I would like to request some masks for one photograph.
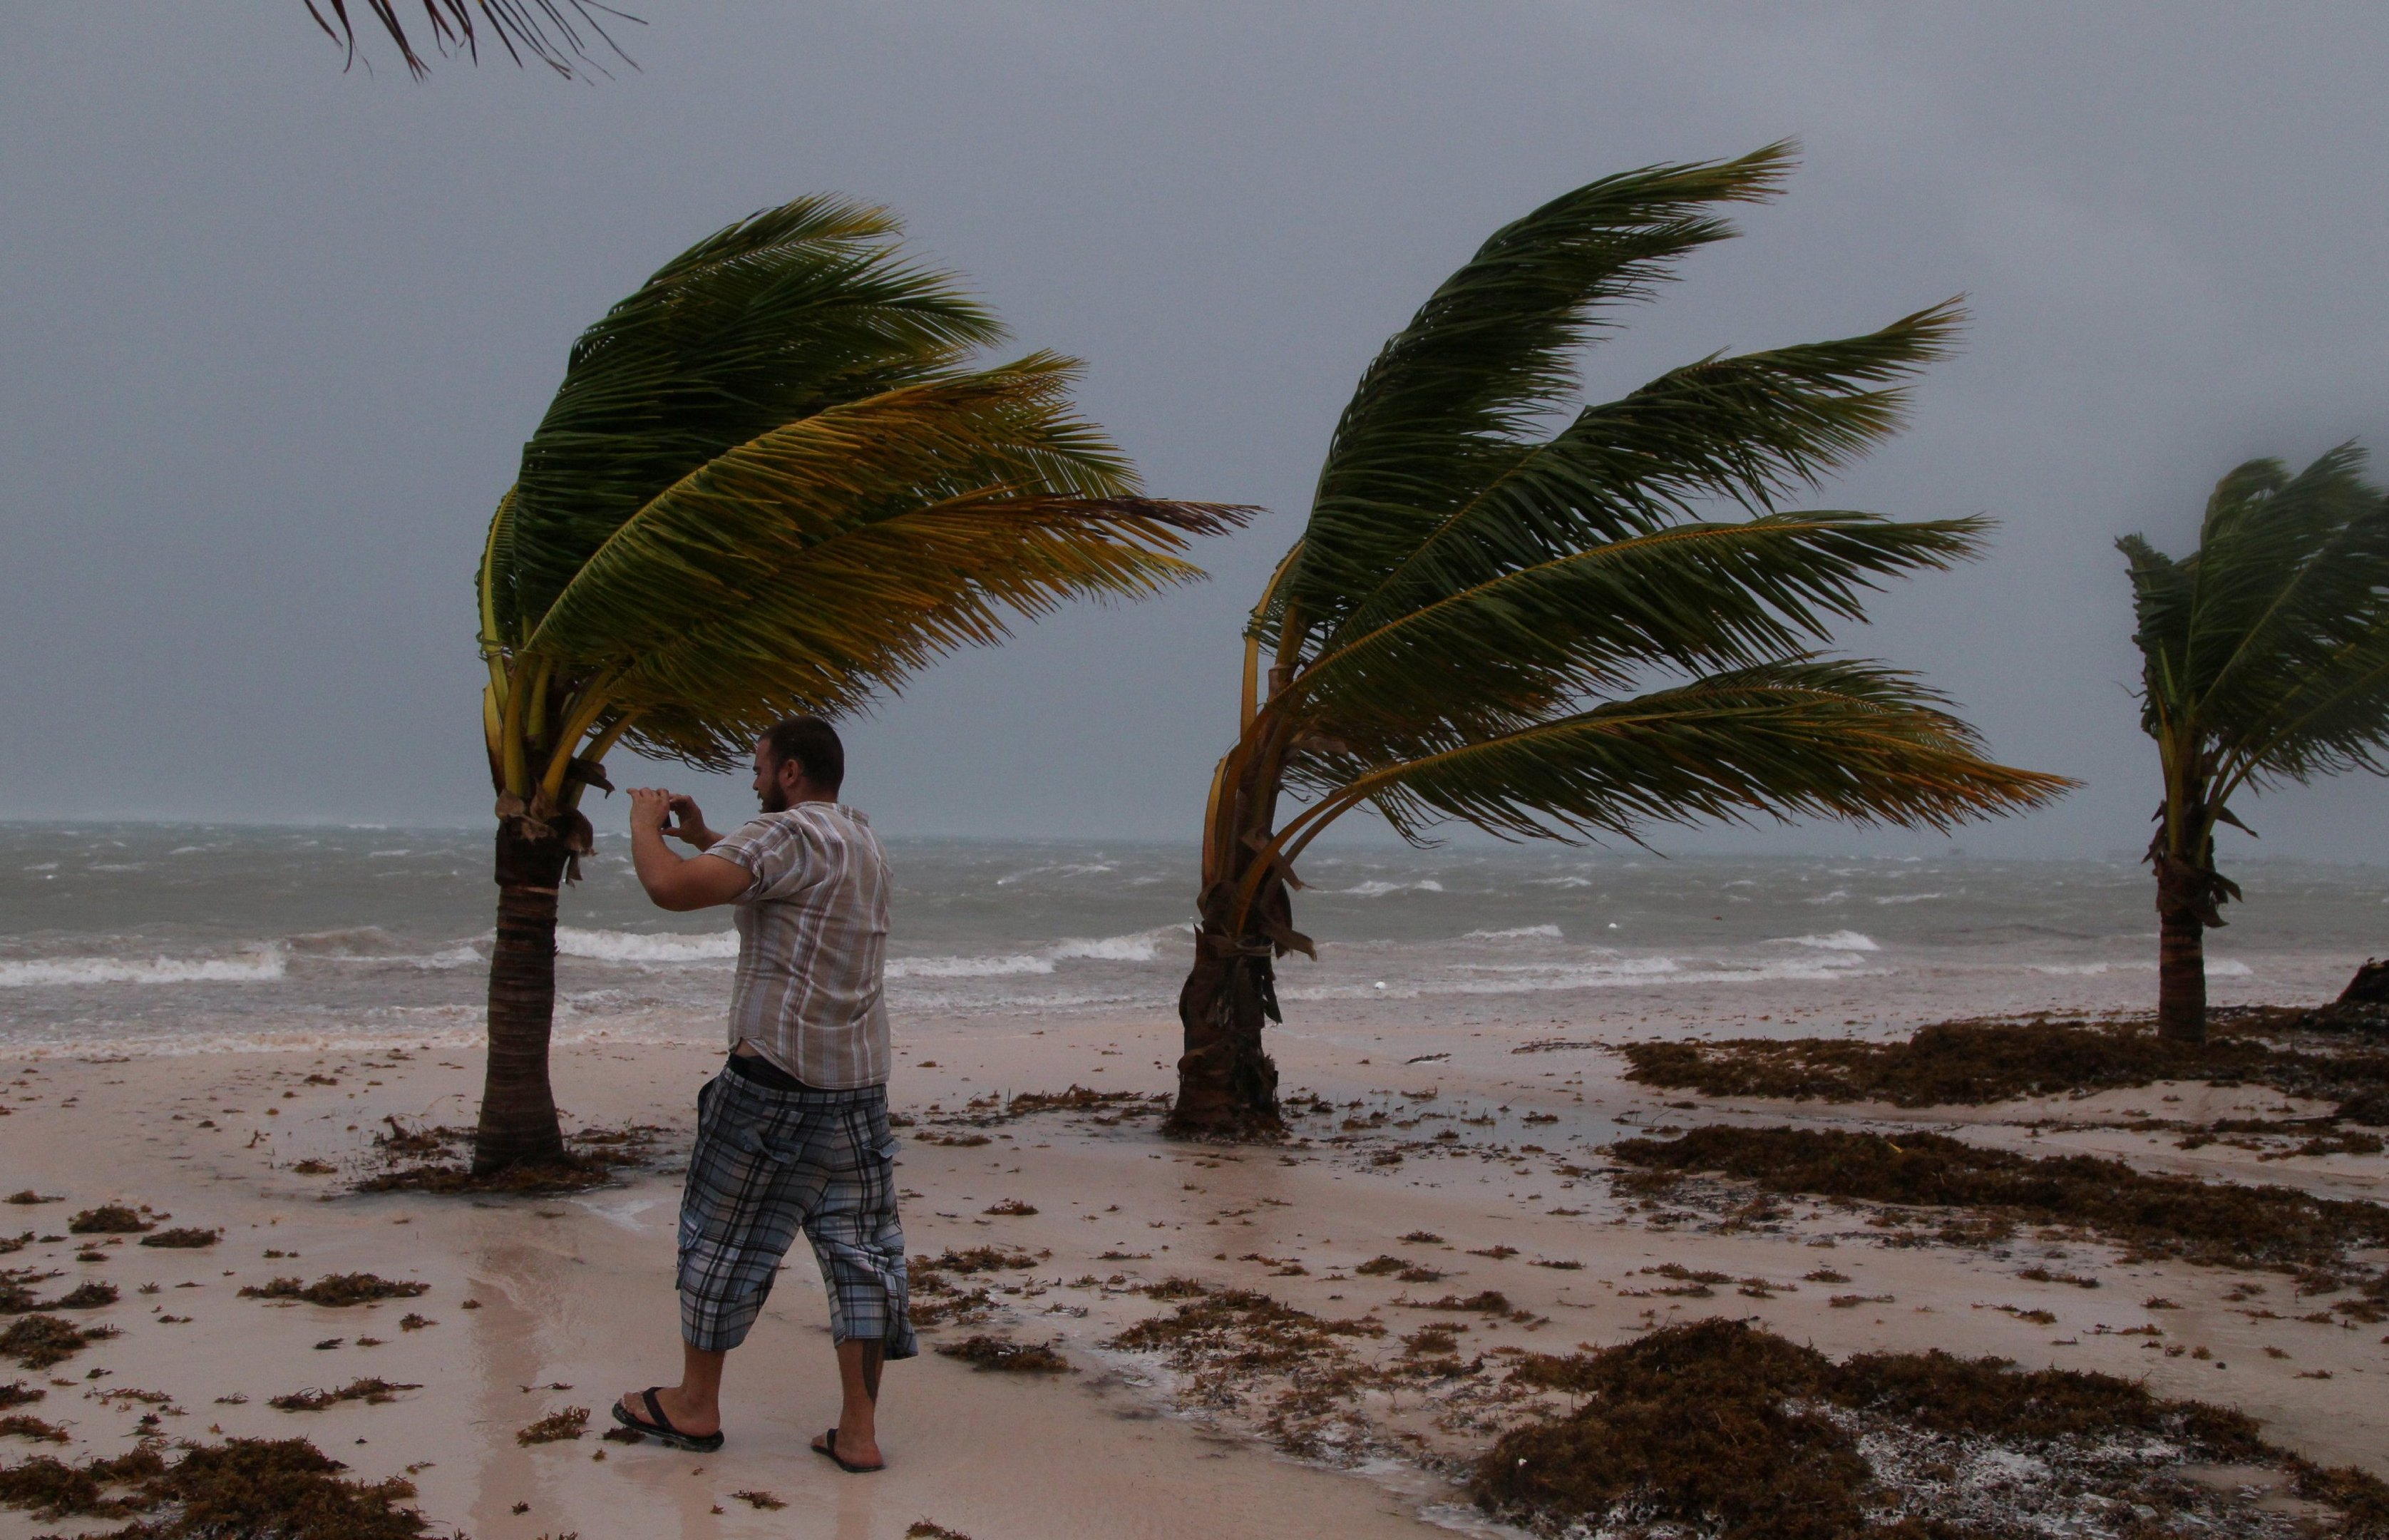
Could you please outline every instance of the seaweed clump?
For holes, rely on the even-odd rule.
[[[1071,1365],[1050,1345],[1025,1343],[990,1335],[974,1335],[960,1342],[939,1345],[937,1353],[966,1362],[980,1371],[1057,1374],[1071,1372]]]
[[[339,1308],[394,1298],[411,1298],[428,1292],[429,1284],[412,1280],[389,1280],[365,1272],[347,1275],[327,1275],[310,1285],[296,1277],[275,1277],[263,1286],[246,1286],[238,1290],[239,1297],[300,1301],[323,1306]]]
[[[2253,1187],[2142,1173],[2122,1161],[2085,1155],[2035,1157],[1977,1147],[1940,1135],[1910,1132],[1897,1137],[1839,1131],[1708,1125],[1672,1140],[1629,1139],[1612,1146],[1610,1154],[1642,1173],[1618,1179],[1628,1188],[1661,1189],[1693,1173],[1717,1172],[1770,1191],[1899,1205],[1975,1208],[2036,1223],[2084,1226],[2142,1251],[2205,1264],[2350,1276],[2347,1251],[2389,1244],[2389,1208],[2369,1202],[2324,1199],[2285,1186]],[[1950,1229],[1953,1239],[1989,1238],[1998,1226]]]
[[[2017,1370],[2002,1359],[1962,1359],[1942,1353],[1863,1354],[1841,1363],[1744,1322],[1713,1319],[1664,1328],[1611,1350],[1521,1360],[1511,1382],[1579,1398],[1569,1413],[1509,1431],[1477,1463],[1471,1488],[1486,1510],[1545,1532],[1657,1533],[1742,1540],[1935,1540],[2106,1528],[2120,1503],[2137,1508],[2143,1521],[2126,1534],[2177,1533],[2162,1521],[2178,1514],[2201,1532],[2252,1533],[2252,1497],[2191,1482],[2176,1473],[2183,1458],[2269,1466],[2287,1474],[2299,1495],[2342,1509],[2344,1534],[2373,1534],[2367,1521],[2389,1487],[2356,1469],[2325,1471],[2263,1442],[2246,1415],[2201,1403],[2162,1400],[2133,1381],[2090,1372]],[[2049,1471],[2027,1484],[2002,1478],[2022,1456]]]
[[[961,1250],[950,1249],[934,1257],[913,1256],[908,1261],[909,1286],[913,1296],[908,1305],[909,1319],[914,1327],[926,1328],[952,1323],[973,1323],[983,1320],[995,1303],[986,1289],[958,1287],[948,1274],[974,1275],[981,1273],[1031,1268],[1052,1253],[1035,1253],[1003,1246],[982,1246]]]
[[[526,1445],[576,1440],[583,1436],[590,1415],[590,1408],[575,1406],[562,1409],[541,1418],[516,1432],[517,1444]]]
[[[109,1540],[206,1540],[229,1535],[319,1537],[323,1540],[415,1540],[428,1532],[421,1515],[400,1505],[415,1495],[414,1486],[401,1478],[370,1484],[341,1478],[346,1467],[303,1440],[234,1439],[218,1445],[185,1447],[171,1467],[156,1448],[145,1445],[122,1456],[72,1465],[43,1456],[0,1471],[0,1504],[32,1509],[37,1518],[142,1516]]]
[[[1350,1452],[1355,1440],[1367,1436],[1367,1426],[1353,1408],[1355,1398],[1381,1377],[1356,1359],[1348,1344],[1350,1339],[1384,1337],[1387,1328],[1374,1318],[1330,1319],[1312,1315],[1254,1290],[1210,1290],[1185,1278],[1149,1288],[1149,1295],[1181,1300],[1171,1314],[1134,1324],[1105,1344],[1118,1350],[1158,1352],[1170,1367],[1184,1375],[1191,1397],[1213,1408],[1234,1409],[1265,1396],[1261,1430],[1286,1451],[1310,1457]]]
[[[132,1207],[121,1204],[107,1204],[75,1213],[67,1227],[70,1234],[125,1234],[145,1232],[154,1227],[154,1223]]]
[[[344,1402],[362,1401],[368,1405],[384,1405],[395,1400],[398,1392],[421,1388],[420,1384],[393,1382],[377,1378],[362,1378],[336,1390],[308,1390],[269,1398],[268,1405],[275,1409],[289,1412],[323,1410]]]
[[[1712,1043],[1649,1042],[1626,1045],[1629,1081],[1710,1095],[1842,1101],[1881,1100],[1903,1107],[1988,1103],[2018,1097],[2140,1086],[2165,1080],[2273,1081],[2285,1068],[2313,1069],[2304,1055],[2283,1054],[2247,1037],[2218,1035],[2203,1044],[2174,1043],[2135,1024],[1984,1020],[1926,1025],[1905,1041],[1732,1039]]]
[[[143,1236],[138,1244],[145,1247],[172,1249],[197,1249],[214,1245],[221,1238],[223,1231],[210,1228],[177,1227]]]
[[[637,1123],[619,1129],[584,1129],[566,1136],[567,1150],[556,1160],[510,1165],[490,1173],[478,1173],[460,1156],[472,1146],[473,1130],[448,1126],[411,1128],[390,1117],[387,1133],[376,1136],[375,1144],[388,1161],[416,1160],[427,1163],[399,1166],[357,1182],[354,1191],[362,1193],[420,1192],[444,1196],[475,1195],[545,1196],[587,1190],[614,1181],[616,1168],[644,1163],[660,1129]]]
[[[25,1315],[12,1321],[5,1331],[0,1331],[0,1356],[11,1357],[27,1369],[44,1369],[72,1356],[89,1343],[120,1335],[115,1327],[80,1327],[60,1317],[45,1315]]]

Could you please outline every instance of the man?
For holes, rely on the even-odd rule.
[[[727,838],[713,832],[692,798],[649,788],[632,790],[632,853],[639,880],[656,905],[677,912],[732,903],[741,943],[729,1014],[730,1059],[703,1089],[677,1232],[683,1370],[680,1385],[625,1393],[612,1409],[617,1422],[679,1447],[703,1452],[722,1445],[719,1390],[727,1354],[747,1337],[798,1227],[810,1238],[824,1281],[843,1400],[838,1423],[811,1444],[849,1473],[881,1469],[875,1412],[883,1360],[917,1354],[908,1316],[905,1247],[898,1218],[886,1094],[891,1050],[881,985],[890,880],[882,848],[863,815],[837,802],[845,764],[837,734],[819,718],[795,718],[772,726],[755,745],[753,769],[761,815]],[[699,853],[681,858],[663,845],[668,834]]]

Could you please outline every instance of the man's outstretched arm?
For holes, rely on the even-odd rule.
[[[687,911],[731,903],[746,892],[752,881],[751,874],[733,861],[707,853],[683,858],[670,852],[663,843],[664,825],[674,800],[671,792],[658,789],[633,789],[630,791],[632,850],[636,875],[651,901],[667,911]]]

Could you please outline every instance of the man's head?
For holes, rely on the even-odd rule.
[[[763,813],[781,812],[802,801],[836,801],[843,779],[844,757],[841,740],[828,723],[814,716],[788,718],[773,725],[755,743],[754,785]]]

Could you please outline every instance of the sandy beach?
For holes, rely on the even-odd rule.
[[[2138,1259],[2082,1240],[1994,1249],[1892,1244],[1859,1213],[1801,1201],[1762,1227],[1689,1224],[1614,1190],[1598,1148],[1629,1134],[1706,1123],[1939,1128],[1993,1147],[2119,1154],[2147,1170],[2294,1185],[2329,1196],[2380,1199],[2389,1159],[2350,1154],[2271,1160],[2125,1127],[2170,1096],[2169,1117],[2291,1116],[2278,1092],[2165,1084],[2066,1101],[1957,1110],[1707,1101],[1625,1084],[1604,1033],[1525,1020],[1377,1033],[1360,1014],[1277,1041],[1298,1136],[1284,1148],[1173,1145],[1130,1101],[1002,1116],[1023,1093],[1166,1091],[1173,1024],[1157,1018],[932,1021],[906,1033],[893,1101],[905,1117],[904,1222],[916,1258],[991,1246],[1032,1254],[1034,1265],[952,1279],[990,1290],[975,1319],[926,1331],[928,1348],[979,1332],[1054,1345],[1071,1373],[990,1374],[932,1351],[890,1370],[882,1424],[889,1470],[845,1477],[804,1446],[836,1414],[819,1283],[801,1246],[724,1392],[729,1444],[711,1457],[600,1442],[608,1400],[673,1372],[672,1218],[693,1094],[715,1061],[701,1044],[589,1039],[558,1046],[554,1072],[569,1126],[658,1125],[657,1159],[614,1186],[569,1197],[465,1199],[348,1192],[386,1160],[370,1139],[387,1126],[463,1122],[479,1085],[477,1056],[457,1038],[377,1054],[296,1051],[96,1060],[50,1054],[8,1064],[5,1183],[61,1200],[7,1209],[6,1230],[36,1235],[9,1263],[57,1274],[38,1292],[105,1279],[121,1298],[76,1317],[121,1330],[25,1381],[49,1388],[33,1410],[70,1432],[63,1457],[116,1453],[143,1432],[308,1437],[368,1479],[406,1474],[439,1529],[488,1540],[648,1533],[891,1540],[923,1520],[979,1539],[1252,1534],[1264,1527],[1361,1536],[1487,1529],[1453,1480],[1526,1405],[1489,1371],[1369,1389],[1301,1425],[1265,1427],[1263,1399],[1105,1342],[1169,1308],[1146,1290],[1173,1277],[1254,1290],[1322,1318],[1384,1325],[1348,1341],[1361,1360],[1393,1361],[1428,1320],[1450,1322],[1478,1362],[1625,1341],[1658,1325],[1715,1315],[1749,1319],[1828,1353],[1932,1348],[2144,1379],[2156,1393],[2229,1404],[2261,1419],[2266,1436],[2315,1460],[2389,1472],[2389,1338],[2296,1300],[2289,1277]],[[67,1213],[112,1200],[225,1233],[205,1250],[146,1249],[133,1236],[64,1238]],[[240,1297],[241,1288],[358,1271],[429,1286],[419,1297],[343,1308]],[[418,1388],[305,1413],[273,1409],[269,1398],[373,1377]],[[584,1437],[525,1446],[516,1431],[575,1405],[594,1412]],[[8,1511],[0,1536],[57,1530]],[[1501,1311],[1437,1309],[1493,1290]],[[1680,1274],[1725,1274],[1742,1287],[1682,1285]]]

